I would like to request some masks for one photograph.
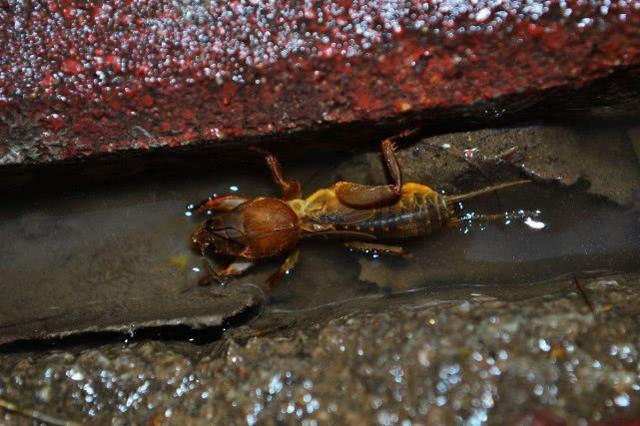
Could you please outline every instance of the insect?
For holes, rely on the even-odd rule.
[[[384,243],[428,235],[445,227],[455,227],[467,221],[456,216],[454,207],[461,201],[487,193],[530,182],[529,180],[520,180],[499,184],[463,194],[444,196],[425,185],[417,183],[403,183],[401,167],[397,158],[395,140],[409,133],[405,133],[386,139],[381,144],[382,159],[391,181],[386,185],[365,185],[352,182],[340,181],[327,188],[319,189],[305,199],[301,198],[301,187],[297,181],[285,179],[279,161],[272,153],[256,147],[251,148],[264,156],[275,183],[281,188],[282,198],[264,197],[249,199],[235,195],[213,196],[190,209],[199,212],[211,212],[212,216],[197,227],[191,235],[192,243],[204,257],[207,253],[231,256],[235,259],[230,265],[217,272],[207,263],[207,274],[200,284],[222,283],[247,271],[258,260],[284,254],[289,254],[277,271],[266,282],[271,287],[295,266],[299,256],[298,243],[304,239],[321,236],[341,239],[351,249],[404,255],[402,247],[389,245]],[[475,215],[472,220],[485,221],[503,219],[505,214]]]

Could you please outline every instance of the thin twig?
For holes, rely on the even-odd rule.
[[[585,303],[589,308],[592,314],[594,314],[595,310],[593,305],[582,285],[579,280],[577,276],[573,275],[573,281],[578,291]]]
[[[24,416],[28,417],[40,422],[56,426],[80,426],[80,423],[75,422],[54,417],[33,409],[25,408],[19,406],[9,401],[0,398],[0,408]]]

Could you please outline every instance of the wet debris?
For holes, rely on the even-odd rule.
[[[23,416],[25,421],[31,420],[35,422],[36,421],[47,425],[60,426],[79,426],[80,424],[72,421],[58,418],[36,410],[21,407],[9,401],[0,399],[0,409],[5,410],[5,411]]]

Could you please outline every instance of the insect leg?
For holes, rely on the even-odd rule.
[[[387,185],[365,185],[349,182],[339,182],[334,185],[335,192],[340,202],[349,207],[356,209],[366,209],[377,208],[391,205],[396,203],[401,198],[402,182],[402,174],[400,165],[395,152],[397,149],[393,138],[387,138],[381,144],[381,151],[385,167],[390,177],[391,183]]]
[[[402,257],[407,256],[409,253],[406,252],[402,246],[396,246],[376,243],[357,241],[344,242],[344,246],[350,249],[363,253],[371,253],[395,256]]]
[[[385,167],[389,175],[392,185],[396,193],[400,194],[402,187],[402,174],[400,164],[396,155],[397,148],[396,141],[414,135],[418,132],[418,129],[410,129],[390,137],[382,141],[381,146],[381,151]]]
[[[213,284],[217,284],[224,285],[229,278],[241,275],[254,265],[254,263],[242,259],[238,259],[221,271],[216,271],[211,264],[207,261],[204,263],[206,271],[206,275],[197,283],[202,286]]]
[[[284,275],[294,268],[298,261],[299,257],[299,250],[296,249],[287,257],[279,268],[267,279],[266,283],[269,289],[274,287],[281,280]]]
[[[237,276],[242,274],[248,270],[248,269],[254,265],[254,263],[243,259],[241,260],[237,260],[228,266],[223,270],[218,273],[223,277],[228,276]]]
[[[391,182],[390,186],[395,194],[399,197],[401,192],[402,184],[402,173],[400,165],[396,155],[397,146],[396,145],[393,138],[387,138],[381,144],[381,151],[386,170],[389,174]]]
[[[275,183],[279,186],[282,192],[282,198],[285,200],[289,200],[297,198],[300,198],[301,192],[300,183],[296,180],[291,180],[285,179],[282,170],[280,163],[276,156],[272,153],[264,149],[255,146],[251,146],[250,149],[264,156]]]

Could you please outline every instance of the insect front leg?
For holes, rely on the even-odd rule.
[[[300,183],[296,180],[285,179],[282,170],[280,163],[276,156],[272,153],[259,147],[251,146],[250,149],[264,156],[275,183],[279,186],[282,192],[282,198],[285,200],[290,200],[300,198],[301,192],[301,188]]]
[[[349,207],[356,209],[367,209],[383,207],[395,204],[401,198],[402,188],[402,173],[400,165],[396,155],[397,145],[396,147],[395,140],[414,134],[417,130],[411,130],[384,140],[381,144],[381,152],[386,171],[389,175],[391,184],[385,185],[365,185],[349,182],[339,182],[334,185],[335,192],[340,202]]]
[[[199,280],[199,285],[204,286],[215,284],[224,285],[230,278],[242,275],[245,272],[255,264],[244,259],[237,259],[224,269],[220,271],[216,271],[212,265],[206,260],[205,265],[206,275]]]

